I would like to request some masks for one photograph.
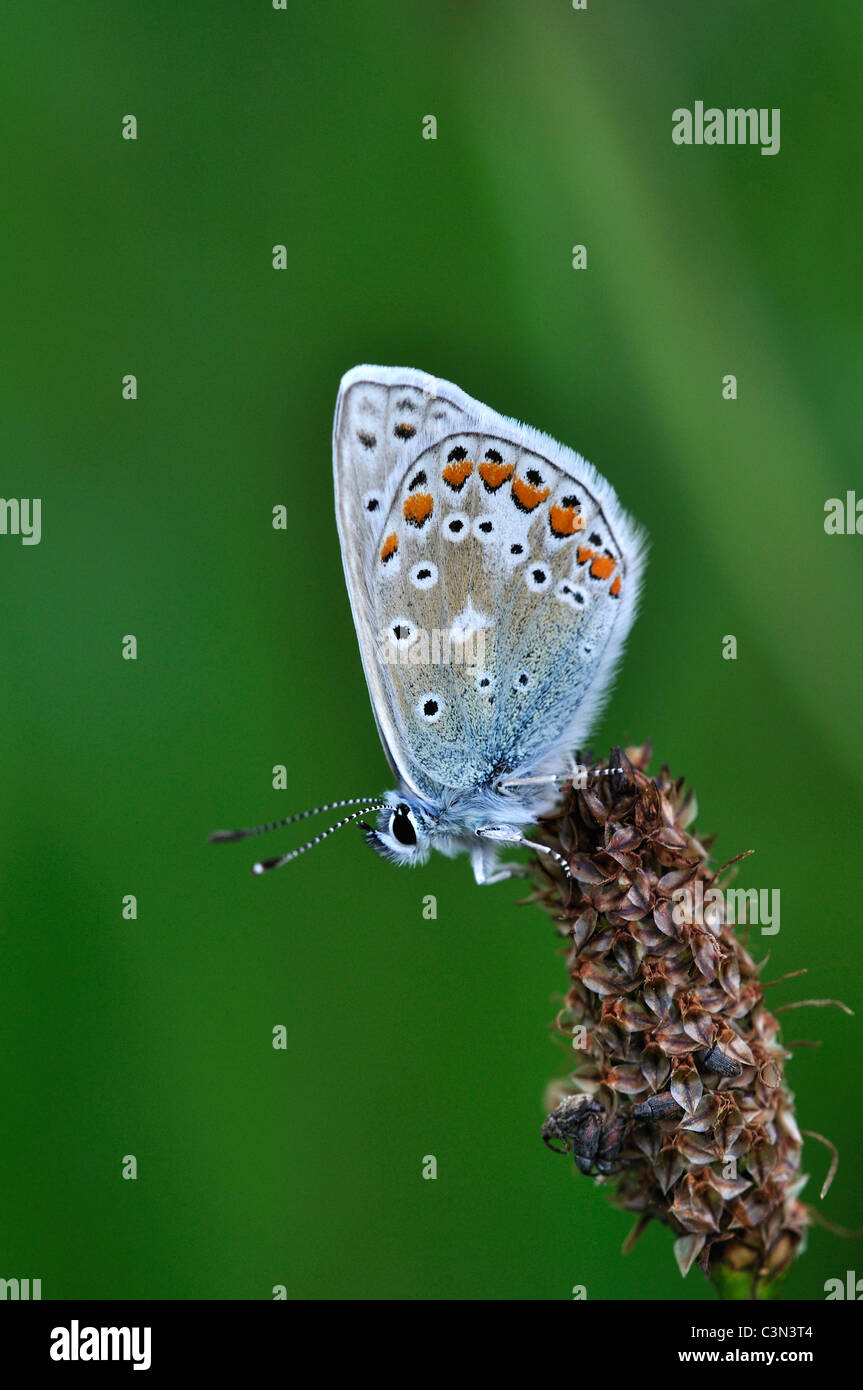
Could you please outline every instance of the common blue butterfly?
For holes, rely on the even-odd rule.
[[[612,487],[578,454],[532,428],[498,414],[451,384],[413,369],[359,365],[342,378],[336,405],[333,444],[336,515],[346,581],[376,724],[398,787],[366,803],[300,849],[253,866],[256,873],[286,863],[342,826],[377,811],[376,826],[363,825],[367,842],[392,863],[422,864],[433,848],[451,856],[467,851],[478,883],[494,883],[521,871],[521,865],[496,863],[500,844],[524,845],[546,854],[554,852],[525,838],[524,830],[554,804],[556,788],[606,698],[636,611],[645,553],[645,536],[620,505]],[[255,829],[216,832],[213,839],[237,839],[365,799],[353,798]]]

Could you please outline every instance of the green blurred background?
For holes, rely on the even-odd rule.
[[[764,941],[770,978],[806,966],[770,1000],[839,996],[860,1007],[861,537],[825,535],[824,501],[860,487],[860,76],[863,12],[857,3],[588,3],[387,4],[80,3],[5,12],[2,264],[8,320],[2,367],[2,496],[43,498],[42,544],[2,537],[2,935],[0,939],[0,1277],[41,1277],[44,1297],[269,1298],[280,1283],[291,1298],[564,1299],[581,1283],[591,1299],[713,1297],[697,1269],[681,1281],[667,1232],[656,1226],[626,1259],[618,1252],[632,1222],[539,1142],[544,1085],[569,1064],[547,1031],[566,981],[551,923],[510,884],[478,890],[464,859],[399,873],[369,853],[354,830],[263,881],[248,874],[256,846],[210,847],[207,832],[388,786],[356,648],[332,511],[330,431],[338,377],[357,361],[412,364],[579,448],[613,483],[653,540],[644,605],[595,747],[652,737],[657,759],[694,782],[719,861],[754,847],[737,885],[781,889],[782,932]],[[861,1111],[860,1022],[828,1009],[787,1014],[786,1037],[824,1040],[789,1066],[801,1123],[840,1145],[840,1171],[822,1210],[834,1222],[861,1224],[857,1167]],[[673,145],[671,111],[704,104],[781,108],[781,152]],[[860,1245],[815,1228],[786,1292],[808,1300],[863,1259]],[[807,1142],[808,1197],[816,1202],[828,1155]],[[258,844],[271,853],[299,842],[292,829]],[[124,373],[138,376],[138,401],[120,398]],[[738,375],[739,400],[722,400],[724,374]],[[571,269],[573,244],[588,246],[588,270]],[[421,1179],[424,1154],[438,1156],[438,1181]],[[138,920],[122,920],[121,898],[138,895]],[[288,531],[271,528],[273,506],[289,507]],[[120,659],[127,633],[138,637],[138,662]],[[721,659],[723,635],[737,635],[738,660]],[[125,1154],[138,1157],[138,1181],[121,1180]],[[290,788],[273,791],[272,766],[284,763]],[[437,141],[420,138],[425,114],[438,117]],[[127,113],[140,123],[136,143],[120,138]],[[288,270],[271,268],[275,244],[288,246]],[[427,893],[438,896],[438,920],[421,917]],[[287,1050],[271,1047],[276,1024],[287,1026]]]

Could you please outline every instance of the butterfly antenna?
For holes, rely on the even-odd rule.
[[[373,811],[384,810],[389,803],[381,801],[377,801],[366,805],[359,810],[341,819],[310,841],[298,848],[278,857],[269,860],[259,861],[252,865],[252,873],[261,874],[267,871],[281,867],[317,845],[343,827],[358,820],[362,816]]]
[[[265,833],[328,811],[337,810],[349,805],[357,805],[368,802],[372,798],[349,798],[317,807],[291,815],[271,823],[255,827],[230,830],[217,830],[209,836],[209,842],[227,842],[239,840]]]

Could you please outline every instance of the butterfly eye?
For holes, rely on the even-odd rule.
[[[390,830],[395,839],[401,844],[407,846],[416,846],[417,840],[415,824],[408,806],[401,802],[396,808],[392,816],[390,824]]]

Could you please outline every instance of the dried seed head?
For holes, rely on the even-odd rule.
[[[611,751],[609,765],[625,769],[619,776],[588,778],[584,790],[566,787],[560,807],[542,821],[538,838],[566,857],[571,876],[544,856],[534,867],[537,899],[552,913],[566,942],[570,988],[556,1026],[574,1037],[576,1069],[555,1088],[557,1102],[542,1130],[547,1143],[571,1154],[582,1172],[611,1173],[615,1200],[624,1208],[667,1224],[676,1235],[675,1254],[683,1275],[696,1263],[718,1283],[743,1279],[752,1298],[787,1269],[800,1247],[809,1216],[798,1195],[805,1181],[799,1173],[801,1142],[783,1069],[789,1053],[781,1044],[778,1022],[766,1007],[757,967],[714,896],[710,912],[679,911],[680,889],[689,889],[689,900],[702,901],[717,879],[707,862],[707,845],[694,834],[695,797],[665,769],[653,780],[646,775],[650,748]]]

